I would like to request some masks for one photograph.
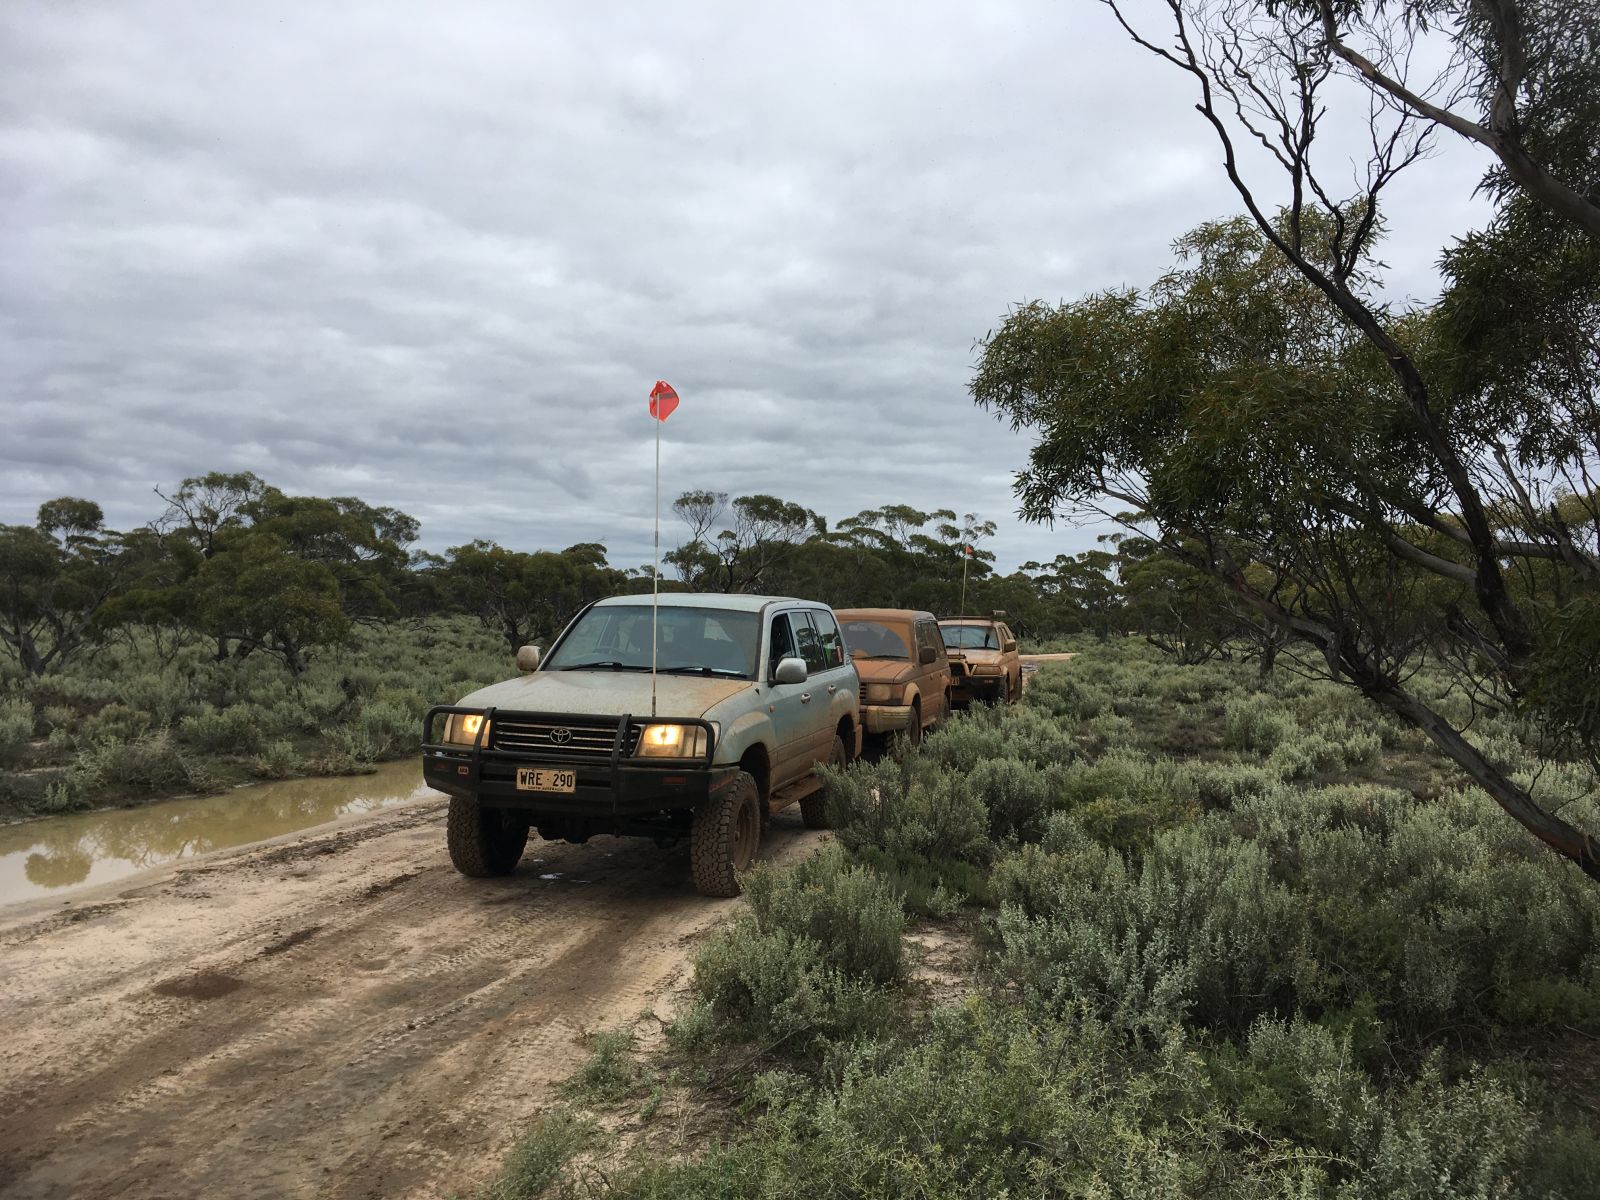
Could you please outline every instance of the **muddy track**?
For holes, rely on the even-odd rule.
[[[493,1172],[507,1144],[583,1056],[582,1034],[660,1011],[685,975],[695,942],[733,909],[692,891],[685,848],[663,852],[648,843],[603,837],[581,847],[534,841],[513,877],[468,881],[445,859],[442,802],[427,801],[269,847],[217,854],[52,913],[0,921],[0,1099],[0,1195],[7,1197],[402,1197],[464,1192]],[[773,820],[766,857],[789,858],[817,841],[793,811]]]

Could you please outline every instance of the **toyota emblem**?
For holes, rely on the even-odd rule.
[[[559,745],[564,745],[570,742],[572,738],[572,732],[569,728],[561,727],[557,727],[550,730],[549,739],[552,744]]]

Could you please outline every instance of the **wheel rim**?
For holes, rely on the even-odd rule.
[[[733,863],[737,870],[746,869],[752,861],[759,832],[759,817],[753,804],[747,801],[740,806],[736,818],[734,832]]]

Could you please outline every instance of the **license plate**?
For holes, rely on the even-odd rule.
[[[568,769],[540,768],[527,768],[519,767],[516,771],[515,785],[517,790],[522,790],[555,793],[574,793],[576,786],[576,775],[574,770]]]

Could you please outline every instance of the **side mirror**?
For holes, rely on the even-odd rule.
[[[774,672],[774,681],[780,684],[797,684],[804,683],[808,677],[808,670],[803,659],[795,657],[788,657],[780,660]]]
[[[1017,651],[1018,645],[1015,640],[1008,640],[1003,643],[1003,652],[1008,653]]]
[[[541,648],[535,645],[526,645],[519,647],[516,656],[516,664],[519,670],[525,672],[531,672],[537,670],[541,660]]]
[[[921,665],[929,665],[934,663],[937,659],[937,652],[932,646],[922,646],[919,655],[919,661]]]

